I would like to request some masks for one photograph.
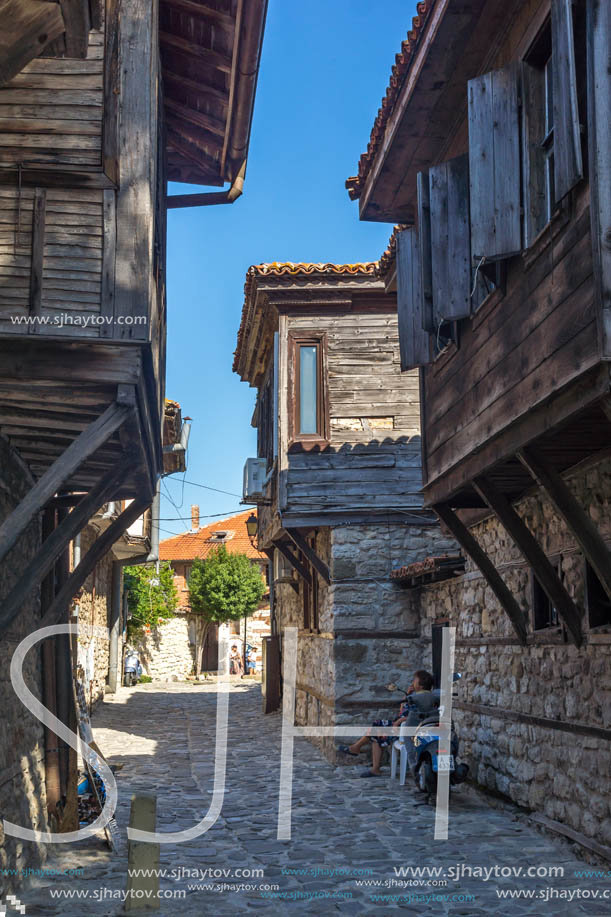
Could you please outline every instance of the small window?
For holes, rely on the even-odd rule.
[[[611,601],[600,581],[596,573],[589,563],[585,561],[585,601],[587,610],[589,627],[594,628],[607,625],[611,625]]]
[[[524,116],[525,177],[525,195],[526,243],[530,245],[552,217],[555,206],[554,167],[554,114],[551,25],[548,21],[525,60],[522,89]]]
[[[533,629],[537,631],[559,626],[560,623],[557,611],[533,571],[532,576],[532,598],[533,620]],[[561,571],[560,558],[551,561],[559,577],[561,578]]]
[[[292,336],[290,342],[290,354],[293,383],[292,387],[291,426],[290,437],[291,441],[310,445],[326,443],[328,439],[328,424],[324,374],[325,344],[324,336],[309,338],[301,338]]]
[[[189,584],[191,575],[192,567],[191,565],[185,565],[184,572],[184,578],[186,583]]]
[[[319,588],[317,572],[304,555],[300,553],[300,558],[303,564],[308,568],[311,579],[310,583],[304,582],[303,597],[304,629],[312,631],[318,631],[319,627]],[[314,551],[316,548],[316,536],[313,534],[307,538],[308,543]]]

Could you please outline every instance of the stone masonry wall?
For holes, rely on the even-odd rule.
[[[389,694],[385,686],[391,679],[407,687],[413,671],[421,666],[428,649],[421,640],[417,604],[412,607],[404,591],[389,581],[392,569],[436,553],[456,550],[454,542],[442,535],[438,526],[371,524],[321,529],[317,536],[316,551],[331,569],[332,585],[328,586],[319,579],[319,633],[309,633],[303,629],[303,585],[298,596],[289,584],[276,585],[278,620],[281,634],[285,626],[297,626],[299,630],[297,661],[296,721],[299,725],[325,725],[369,722],[397,708],[402,697]],[[332,736],[314,742],[333,760],[337,743]]]
[[[171,681],[182,680],[194,672],[195,646],[189,642],[191,637],[189,623],[193,616],[178,614],[160,626],[143,635],[137,640],[132,638],[130,642],[136,649],[139,654],[144,673],[150,676],[156,681]]]
[[[110,641],[108,627],[111,611],[113,554],[109,552],[96,566],[93,572],[86,580],[79,601],[79,659],[82,663],[93,658],[93,666],[85,685],[86,700],[92,709],[103,699],[108,675]],[[81,536],[81,553],[83,557],[97,537],[97,529],[92,525],[87,525]],[[90,629],[96,627],[95,633]]]
[[[553,643],[554,631],[538,632],[538,644],[521,647],[515,639],[511,624],[478,571],[468,562],[465,576],[422,588],[420,596],[424,633],[429,639],[434,619],[447,617],[457,629],[456,670],[464,674],[458,689],[458,700],[550,719],[560,723],[583,723],[611,730],[611,627],[601,627],[590,633],[584,606],[584,562],[575,540],[541,493],[521,502],[516,507],[549,556],[560,558],[563,583],[581,610],[585,641],[579,650],[571,643]],[[458,710],[455,717],[460,735],[463,755],[471,767],[472,775],[483,785],[611,847],[611,742],[498,716]],[[492,517],[471,528],[474,535],[488,551],[518,601],[529,616],[529,631],[533,632],[530,570],[501,525]],[[605,461],[566,480],[609,544],[611,537],[611,462]],[[508,638],[508,645],[490,645],[489,638]]]
[[[5,836],[2,827],[3,818],[25,827],[44,831],[49,830],[46,813],[43,727],[39,720],[24,707],[15,694],[9,679],[10,660],[19,642],[38,625],[41,613],[37,592],[28,598],[10,629],[0,642],[0,703],[2,711],[2,729],[0,733],[0,898],[19,884],[15,879],[2,874],[2,870],[39,867],[46,857],[46,846],[18,840]],[[27,467],[0,436],[0,522],[4,521],[31,487],[32,481]],[[26,530],[0,567],[0,600],[6,597],[40,545],[40,525],[37,519]],[[23,669],[25,682],[37,698],[41,700],[41,654],[39,644],[27,653]]]

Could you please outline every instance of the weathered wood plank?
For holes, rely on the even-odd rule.
[[[152,500],[152,496],[141,497],[136,498],[104,532],[100,534],[66,582],[62,587],[41,620],[40,626],[45,627],[57,623],[61,618],[73,597],[80,589],[87,578],[93,571],[98,562],[102,559],[111,547],[149,506]]]
[[[573,0],[551,0],[553,105],[554,131],[554,181],[555,201],[560,202],[583,176],[579,112],[578,108],[573,26]]]
[[[428,173],[420,172],[417,177],[418,217],[418,241],[420,256],[420,275],[423,330],[432,333],[436,331],[433,309],[431,246],[431,220],[430,197]]]
[[[491,480],[481,477],[474,480],[474,488],[497,516],[524,557],[530,565],[534,574],[554,607],[565,624],[574,644],[580,646],[583,639],[581,628],[581,618],[579,610],[563,585],[556,571],[531,531],[506,498],[498,489]]]
[[[4,0],[0,13],[0,87],[10,80],[33,58],[39,55],[46,45],[61,35],[64,30],[64,22],[58,5],[37,0]]]
[[[34,516],[73,473],[123,424],[126,419],[130,409],[112,403],[101,416],[76,439],[27,494],[15,509],[0,526],[0,563],[15,544]]]
[[[90,493],[84,496],[47,538],[2,604],[0,611],[0,635],[4,632],[18,614],[23,603],[31,592],[35,590],[73,538],[80,532],[95,513],[107,500],[114,496],[118,482],[125,476],[129,469],[129,464],[124,461],[113,468],[103,477]]]
[[[115,284],[116,232],[116,197],[114,191],[105,191],[104,196],[104,239],[102,273],[101,308],[101,314],[109,318],[114,316]],[[103,325],[100,330],[101,337],[107,337],[112,336],[113,330],[111,325]]]
[[[34,200],[32,242],[32,261],[30,281],[30,311],[32,316],[40,316],[42,312],[43,268],[43,259],[45,239],[45,216],[46,192],[42,189],[37,189]],[[29,326],[30,333],[36,333],[39,329],[35,323]]]
[[[473,259],[478,261],[484,256],[488,261],[508,257],[521,250],[520,201],[520,157],[518,99],[518,66],[512,65],[501,70],[492,71],[468,82],[469,123],[469,156],[471,227],[471,251]]]
[[[434,510],[478,568],[484,577],[508,616],[521,644],[526,646],[527,632],[525,614],[486,553],[471,533],[447,504],[434,504]]]
[[[605,542],[589,514],[572,493],[560,474],[552,467],[536,449],[531,446],[523,449],[518,453],[518,457],[524,466],[543,489],[556,510],[563,519],[580,546],[586,558],[592,567],[611,600],[611,553],[606,546]]]
[[[611,110],[611,82],[609,75],[611,56],[611,5],[600,0],[587,0],[588,135],[589,175],[591,201],[590,216],[595,275],[596,302],[601,318],[602,353],[605,359],[611,359],[611,240],[608,233],[611,222],[611,120],[608,115]]]
[[[430,361],[430,338],[423,328],[423,316],[422,287],[420,273],[420,250],[416,230],[412,229],[398,234],[396,251],[397,265],[397,314],[401,360],[400,367],[402,372],[406,372],[417,366],[423,365]],[[376,367],[376,374],[395,371],[392,365]],[[367,367],[371,373],[371,361]]]

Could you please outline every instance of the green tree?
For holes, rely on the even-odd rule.
[[[192,613],[197,616],[196,641],[196,675],[200,674],[203,649],[207,633],[211,624],[219,624],[248,617],[258,608],[265,591],[265,585],[259,567],[251,562],[245,553],[228,553],[225,547],[221,545],[210,553],[205,562],[197,558],[193,563],[189,579],[189,598]]]
[[[132,636],[147,628],[154,628],[173,616],[178,603],[178,595],[171,566],[168,562],[164,562],[157,573],[155,565],[130,566],[125,569],[124,582],[128,597],[127,601],[131,617],[128,621],[128,636]]]

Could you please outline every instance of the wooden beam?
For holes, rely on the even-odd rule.
[[[192,138],[187,138],[179,131],[169,124],[167,127],[167,138],[168,146],[172,148],[178,153],[194,165],[196,168],[208,170],[213,174],[219,174],[219,163],[194,142]]]
[[[524,612],[503,580],[490,558],[448,504],[439,503],[434,505],[434,510],[479,569],[510,619],[521,644],[526,646],[527,638],[527,630]]]
[[[58,458],[32,488],[15,509],[0,526],[0,562],[4,559],[34,517],[54,495],[78,468],[102,446],[125,421],[131,412],[132,408],[112,403],[96,421],[87,427]]]
[[[179,116],[180,118],[220,137],[224,137],[225,131],[225,122],[212,117],[206,113],[200,112],[185,105],[181,104],[166,96],[165,101],[165,107],[167,111],[170,111]]]
[[[30,316],[40,316],[42,312],[43,276],[43,264],[45,229],[46,203],[46,193],[44,189],[37,188],[34,196],[32,230],[32,252],[30,286]],[[32,324],[28,330],[34,333],[40,330],[39,326]]]
[[[65,25],[65,33],[66,55],[69,58],[85,59],[87,55],[89,38],[89,33],[91,26],[89,0],[60,0],[61,10]]]
[[[299,550],[305,555],[312,565],[328,585],[332,584],[329,568],[322,560],[299,531],[295,529],[286,529],[287,534]]]
[[[198,58],[211,67],[227,74],[231,73],[231,67],[232,63],[231,58],[226,55],[168,32],[160,30],[159,35],[160,45],[174,49],[190,57]]]
[[[534,574],[554,607],[564,622],[575,645],[580,646],[582,642],[581,619],[580,611],[563,585],[554,567],[530,530],[507,499],[489,479],[482,477],[473,480],[474,489],[479,493],[501,522],[532,569]]]
[[[591,565],[607,594],[611,600],[611,555],[600,533],[590,517],[570,490],[561,476],[542,456],[534,447],[526,447],[518,452],[518,457],[524,466],[543,489],[557,512],[562,518],[580,546],[587,560]]]
[[[89,494],[80,497],[79,502],[46,539],[2,605],[0,612],[0,635],[7,629],[18,614],[27,596],[37,587],[72,540],[83,528],[103,503],[113,496],[118,483],[132,464],[132,456],[113,467],[98,483]]]
[[[203,3],[196,2],[196,0],[162,0],[162,7],[172,11],[181,11],[197,17],[202,17],[212,21],[229,29],[234,27],[235,23],[231,14],[218,10]]]
[[[0,86],[4,85],[23,69],[28,62],[39,56],[45,47],[61,35],[65,30],[64,22],[59,5],[41,0],[4,0],[0,5]]]
[[[165,65],[163,68],[163,82],[166,87],[173,85],[181,92],[192,92],[198,95],[206,95],[217,100],[227,106],[228,104],[228,91],[210,85],[203,81],[199,82],[193,79],[171,71]]]
[[[98,562],[105,556],[113,545],[150,505],[150,501],[137,497],[111,524],[96,540],[53,600],[40,622],[40,627],[46,627],[60,622],[65,615],[66,609],[87,578],[93,571]]]
[[[274,545],[289,562],[306,583],[311,584],[311,575],[307,569],[298,559],[286,545],[279,541],[273,543]]]

